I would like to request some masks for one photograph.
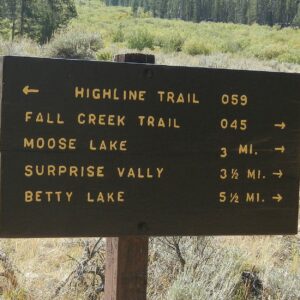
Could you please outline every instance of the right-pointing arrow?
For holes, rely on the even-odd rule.
[[[277,178],[282,178],[284,174],[283,174],[282,170],[277,170],[279,171],[271,173],[274,174],[272,175],[279,177]]]
[[[282,123],[274,124],[275,127],[282,129],[282,130],[286,128],[286,126],[285,122],[280,122]]]
[[[278,194],[272,197],[272,199],[278,202],[278,203],[282,201],[283,199],[283,198],[278,192]]]
[[[285,151],[285,147],[283,146],[279,147],[275,147],[274,150],[278,152],[284,153]]]

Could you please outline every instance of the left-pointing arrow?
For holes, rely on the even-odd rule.
[[[36,89],[30,88],[28,85],[23,88],[23,93],[26,95],[39,93],[39,89]]]

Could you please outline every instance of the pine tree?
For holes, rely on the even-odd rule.
[[[138,10],[139,4],[138,0],[133,0],[132,3],[132,10],[135,15],[136,15]]]
[[[249,24],[255,23],[272,25],[277,24],[287,25],[293,23],[295,24],[295,20],[299,20],[300,0],[105,0],[106,5],[117,5],[132,6],[134,12],[138,7],[142,7],[146,11],[151,11],[154,17],[169,18],[179,18],[184,20],[197,22],[204,21],[229,22]]]
[[[26,35],[42,43],[48,41],[53,35],[56,30],[64,26],[66,26],[70,19],[77,15],[74,0],[1,0],[1,18],[9,20],[11,28],[11,38],[14,39],[17,35],[20,36]]]

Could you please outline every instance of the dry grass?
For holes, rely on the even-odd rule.
[[[260,299],[300,299],[300,266],[299,262],[300,254],[300,236],[295,237],[266,236],[256,237],[208,237],[204,238],[196,237],[181,239],[181,249],[186,262],[184,269],[180,270],[180,262],[165,244],[155,240],[152,246],[152,254],[156,258],[150,264],[150,282],[149,287],[150,299],[168,299],[172,300],[205,299],[252,299],[250,290],[242,283],[241,277],[242,273],[247,271],[255,273],[261,279],[264,288]]]
[[[300,236],[299,236],[215,237],[186,237],[174,239],[178,243],[181,255],[184,260],[184,266],[172,246],[172,239],[158,238],[151,239],[149,261],[149,270],[148,299],[152,300],[167,299],[172,300],[241,299],[288,299],[293,300],[300,299]],[[76,267],[81,260],[84,249],[84,239],[2,239],[0,243],[0,248],[7,254],[15,269],[18,285],[13,287],[8,278],[3,277],[0,283],[4,299],[54,299],[55,292],[61,284]],[[83,285],[75,278],[73,284],[67,284],[55,299],[91,299],[87,293],[88,285]],[[249,289],[243,284],[241,274],[247,271],[254,272],[263,283],[262,298],[252,297]],[[94,265],[103,264],[103,260],[93,261]],[[104,293],[99,293],[97,299],[101,299]],[[99,249],[103,252],[104,244]],[[90,243],[96,240],[90,238]]]
[[[59,284],[66,274],[72,270],[73,263],[67,255],[78,257],[82,250],[80,244],[80,240],[73,243],[70,241],[63,239],[6,239],[1,241],[1,249],[8,254],[11,260],[21,273],[18,274],[20,285],[23,290],[33,299],[50,299],[53,288]]]

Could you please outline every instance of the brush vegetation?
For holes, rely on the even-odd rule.
[[[170,20],[153,18],[142,10],[139,11],[135,17],[130,8],[124,7],[107,7],[94,0],[92,0],[77,7],[79,16],[71,21],[70,29],[77,31],[87,30],[101,33],[105,45],[110,47],[135,49],[139,50],[148,49],[170,53],[177,52],[183,52],[190,55],[206,55],[222,53],[232,54],[243,58],[254,57],[263,60],[274,60],[279,62],[283,62],[300,64],[300,29],[262,26],[256,24],[250,25],[241,25],[230,23],[219,23],[207,22],[195,23],[178,20]]]

